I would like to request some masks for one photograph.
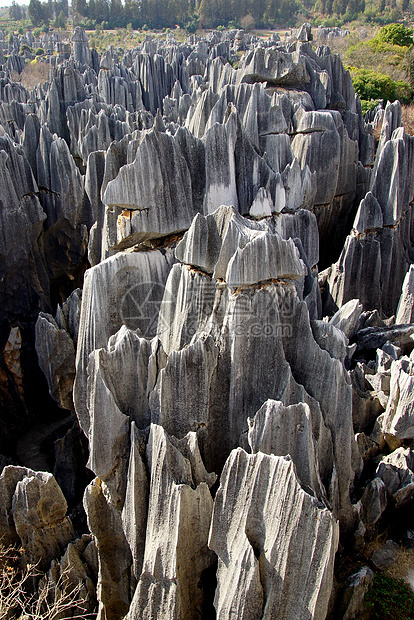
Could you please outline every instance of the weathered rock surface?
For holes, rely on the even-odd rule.
[[[396,316],[396,324],[406,324],[414,322],[414,267],[412,264],[404,279],[401,296],[398,304]]]
[[[390,389],[390,394],[387,405],[386,411],[378,417],[376,423],[382,434],[390,434],[401,440],[406,439],[410,439],[414,437],[413,417],[414,411],[414,405],[412,396],[414,381],[414,368],[413,361],[405,356],[398,360],[394,361],[391,366]]]
[[[318,470],[318,458],[315,445],[316,441],[313,435],[311,414],[309,406],[303,403],[286,407],[280,402],[268,400],[257,413],[254,419],[249,419],[249,444],[253,454],[260,452],[277,456],[289,455],[294,463],[298,480],[305,490],[311,494],[315,494],[320,500],[324,493]]]
[[[97,266],[87,272],[83,291],[76,361],[77,373],[74,388],[74,400],[77,413],[83,430],[87,434],[90,424],[87,412],[87,368],[89,361],[89,355],[94,351],[107,345],[110,336],[117,332],[123,324],[132,329],[138,329],[148,337],[154,335],[156,329],[157,311],[161,302],[167,277],[174,259],[170,251],[163,253],[157,251],[146,253],[118,254]],[[109,390],[107,395],[113,398]],[[141,300],[146,300],[143,306]]]
[[[414,467],[413,454],[410,448],[403,448],[401,447],[392,452],[390,455],[383,457],[378,465],[376,472],[377,476],[383,483],[389,493],[393,496],[399,506],[409,502],[412,499],[414,490]]]
[[[120,511],[112,502],[105,484],[96,478],[86,489],[84,499],[85,507],[88,517],[88,523],[90,530],[95,537],[99,563],[98,576],[97,596],[99,603],[98,618],[109,618],[113,619],[123,617],[128,610],[130,602],[130,569],[132,562],[131,552],[123,531]]]
[[[342,619],[347,620],[352,620],[359,612],[363,604],[365,596],[374,578],[374,573],[369,567],[364,566],[355,574],[348,578],[341,604]]]
[[[197,484],[197,480],[193,477],[190,463],[169,440],[164,430],[159,426],[151,425],[146,452],[146,457],[150,473],[149,482],[148,514],[145,538],[145,550],[141,573],[127,619],[139,617],[149,619],[154,617],[191,618],[200,614],[203,597],[199,584],[202,572],[214,562],[214,556],[207,546],[213,502],[208,486],[204,481]]]
[[[242,618],[325,618],[327,610],[333,574],[333,561],[338,541],[338,527],[330,512],[302,490],[297,482],[292,461],[288,458],[265,455],[261,453],[249,455],[239,448],[231,453],[221,476],[221,484],[216,496],[209,543],[218,555],[217,589],[215,599],[215,607],[220,618],[231,618],[234,614]],[[242,592],[248,593],[246,599]]]

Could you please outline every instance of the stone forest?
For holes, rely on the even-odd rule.
[[[29,90],[18,80],[26,61],[16,53],[0,51],[0,532],[3,557],[15,553],[3,573],[2,618],[96,618],[100,620],[315,620],[364,618],[364,599],[377,575],[396,563],[414,572],[414,397],[414,138],[404,131],[399,101],[381,106],[364,116],[349,73],[327,45],[315,46],[309,24],[280,39],[276,33],[267,40],[236,30],[210,32],[204,39],[193,34],[180,44],[171,32],[163,39],[148,38],[133,50],[95,51],[82,28],[76,26],[69,44],[48,38],[48,79]]]

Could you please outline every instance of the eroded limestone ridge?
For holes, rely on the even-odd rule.
[[[1,465],[8,463],[0,477],[0,532],[6,543],[23,544],[26,554],[55,584],[83,582],[73,608],[79,612],[82,596],[97,620],[286,619],[352,618],[360,607],[373,574],[395,555],[405,535],[404,518],[414,495],[414,407],[413,240],[414,141],[402,128],[400,103],[388,104],[371,123],[365,120],[349,74],[325,44],[315,48],[307,23],[283,43],[275,36],[267,41],[236,31],[210,33],[204,40],[193,35],[185,41],[151,39],[124,53],[111,48],[99,56],[80,27],[74,29],[71,52],[52,41],[49,80],[30,92],[11,79],[11,71],[22,71],[20,56],[11,50],[0,79],[0,320],[3,349],[0,364]],[[56,405],[54,411],[42,391],[45,382]],[[371,129],[383,120],[378,145]]]

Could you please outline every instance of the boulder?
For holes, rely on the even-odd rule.
[[[46,568],[54,558],[59,557],[74,535],[72,524],[66,515],[67,509],[67,504],[62,492],[52,474],[44,472],[33,472],[27,471],[26,475],[17,482],[12,501],[12,509],[13,519],[16,531],[29,561],[33,563],[38,563],[40,568]]]

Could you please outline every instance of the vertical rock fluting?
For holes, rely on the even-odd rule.
[[[231,453],[222,472],[220,487],[216,495],[209,544],[218,554],[217,586],[215,602],[218,617],[224,619],[236,616],[245,619],[266,618],[326,618],[332,584],[334,559],[339,537],[339,528],[331,513],[303,491],[297,481],[293,464],[288,458],[270,456],[260,453],[249,455],[239,448]]]

